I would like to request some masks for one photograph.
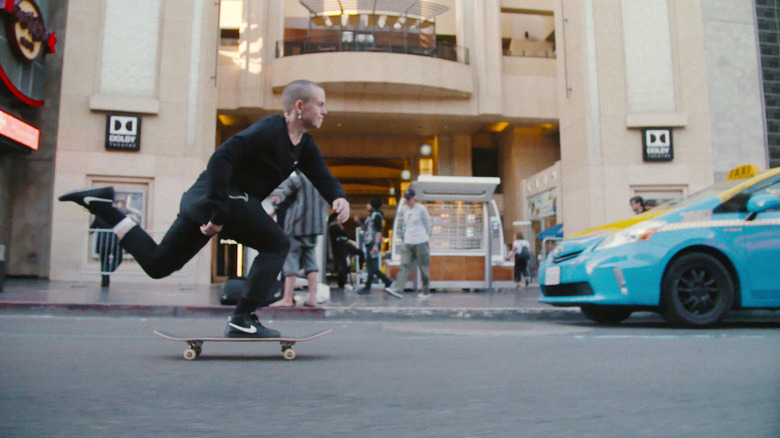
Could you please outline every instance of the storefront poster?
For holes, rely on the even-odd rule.
[[[552,188],[552,189],[539,193],[528,198],[527,202],[528,204],[528,218],[532,220],[538,219],[550,216],[556,215],[557,211],[557,192],[556,188]]]

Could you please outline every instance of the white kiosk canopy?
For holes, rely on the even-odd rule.
[[[484,202],[490,202],[497,186],[500,184],[500,178],[492,177],[470,177],[448,176],[419,176],[417,180],[411,183],[411,188],[415,191],[417,200],[428,201],[436,200],[441,201]]]

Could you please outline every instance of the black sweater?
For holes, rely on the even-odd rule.
[[[201,223],[210,221],[216,225],[223,225],[230,213],[228,195],[234,194],[239,195],[246,194],[256,199],[263,200],[297,168],[304,173],[330,205],[335,199],[347,197],[343,188],[328,170],[316,144],[310,134],[305,133],[298,145],[293,145],[289,137],[285,118],[280,115],[273,115],[261,119],[248,128],[225,141],[210,158],[207,168],[183,197],[181,209],[184,216]]]

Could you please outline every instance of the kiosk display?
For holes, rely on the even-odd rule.
[[[441,201],[424,202],[431,219],[431,233],[429,237],[429,246],[432,253],[455,253],[472,252],[479,255],[484,251],[483,226],[483,204],[479,203],[447,202]],[[397,214],[395,219],[398,232],[394,232],[394,244],[401,245],[404,227],[402,214]]]
[[[411,185],[417,194],[416,199],[427,207],[431,222],[429,244],[431,256],[430,271],[432,289],[487,289],[495,287],[512,287],[512,264],[503,260],[506,254],[500,217],[496,203],[492,198],[495,188],[501,180],[496,178],[422,176]],[[389,275],[394,277],[400,263],[400,250],[403,243],[404,224],[402,210],[405,200],[401,200],[396,213],[391,244],[391,258],[387,263]],[[416,276],[412,275],[406,287],[414,289]]]

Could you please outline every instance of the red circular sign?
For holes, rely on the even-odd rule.
[[[34,63],[45,53],[53,53],[57,41],[54,32],[47,31],[40,8],[34,0],[0,0],[0,10],[3,14],[8,44],[20,63]],[[32,96],[36,94],[33,90],[28,90],[23,86],[18,85],[8,76],[15,77],[13,72],[22,67],[11,62],[11,65],[0,65],[0,78],[15,96],[29,105],[36,106],[41,106],[43,101]]]

